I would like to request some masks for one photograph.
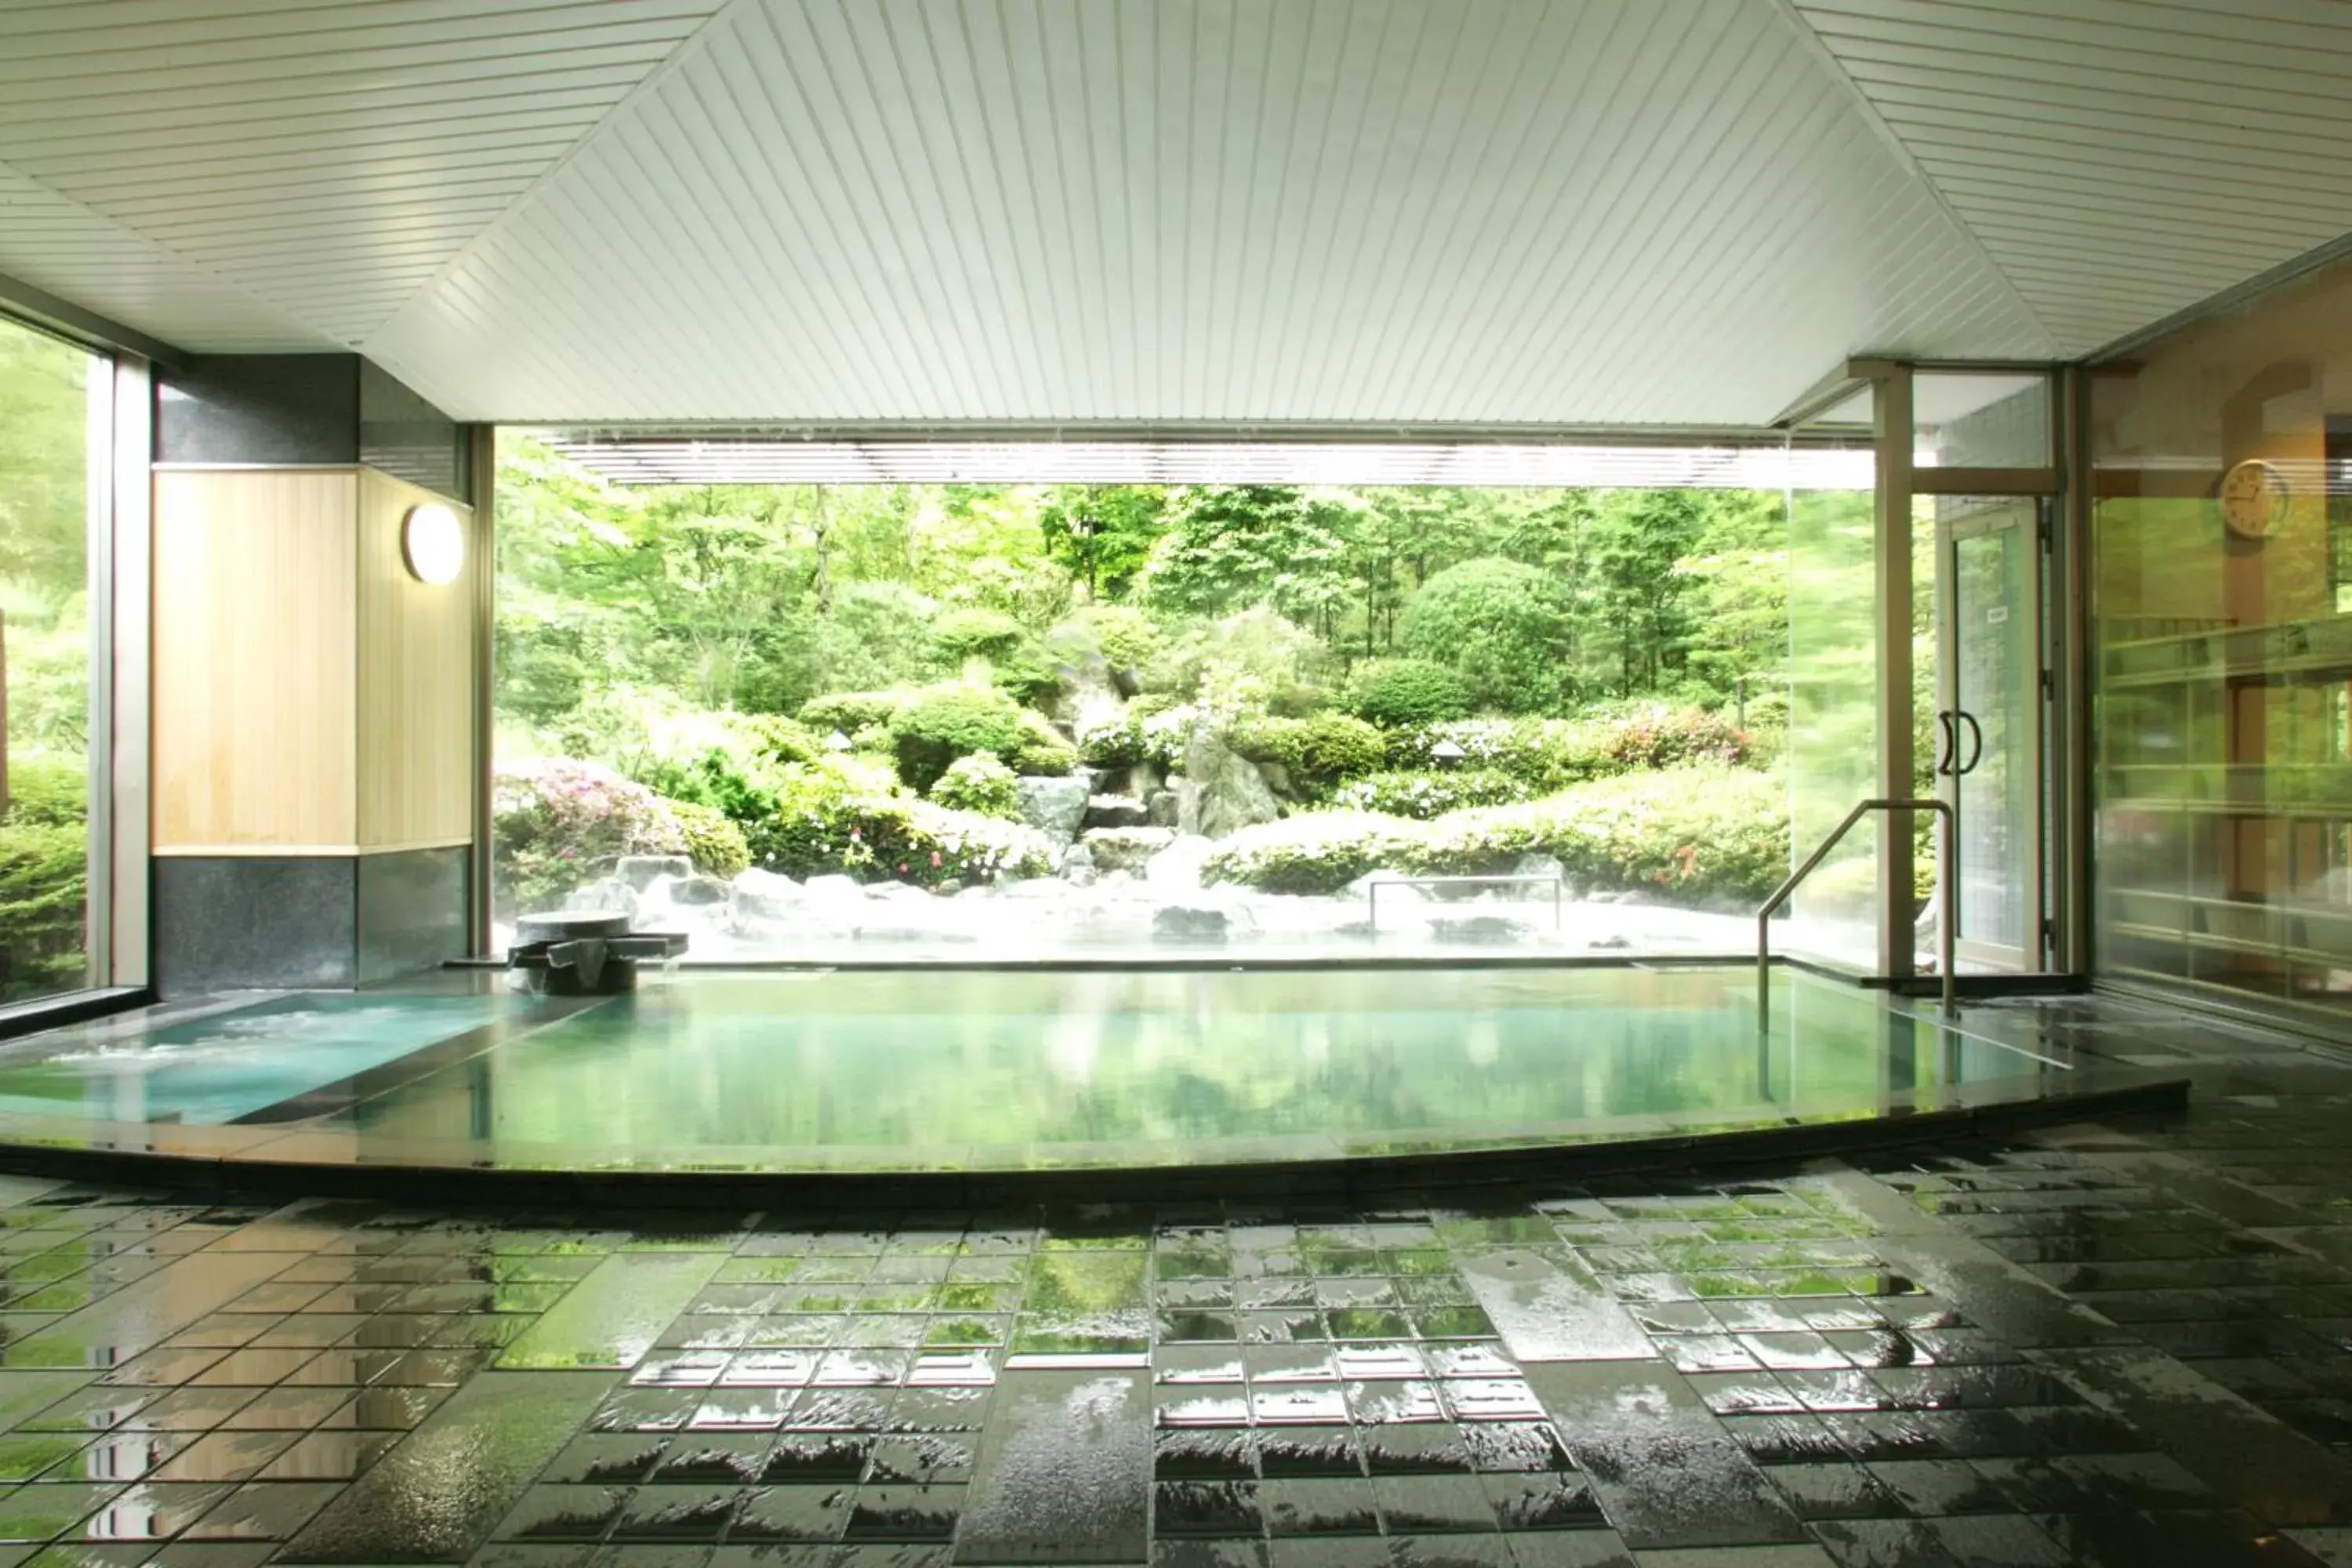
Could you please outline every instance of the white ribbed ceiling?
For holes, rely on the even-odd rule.
[[[2334,239],[2352,222],[2352,6],[2327,0],[0,0],[0,271],[194,352],[358,347],[459,416],[523,421],[1739,425],[1764,421],[1849,353],[1990,358],[2070,358]]]

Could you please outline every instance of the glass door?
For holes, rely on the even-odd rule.
[[[1940,498],[1937,504],[1938,590],[1937,785],[1955,812],[1957,960],[1962,971],[2034,972],[2044,968],[2044,675],[2040,500],[2033,498]]]

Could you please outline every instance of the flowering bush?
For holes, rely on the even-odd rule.
[[[1779,780],[1750,771],[1699,766],[1599,779],[1532,802],[1451,811],[1425,823],[1356,810],[1308,814],[1244,830],[1219,843],[1202,867],[1205,880],[1236,882],[1280,892],[1335,892],[1369,870],[1466,875],[1507,873],[1522,855],[1536,853],[1556,858],[1580,889],[1633,891],[1667,903],[1748,908],[1768,894],[1786,872],[1789,859],[1785,789]]]
[[[983,753],[959,758],[930,788],[929,798],[937,805],[955,810],[1014,820],[1020,820],[1020,801],[1014,771],[998,759]]]
[[[563,759],[538,759],[499,765],[493,777],[494,891],[501,907],[528,914],[556,908],[572,890],[611,871],[619,856],[631,854],[680,854],[688,851],[686,833],[672,807],[649,789],[622,778],[597,764]]]
[[[1602,721],[1609,754],[1626,769],[1660,769],[1697,763],[1737,764],[1745,760],[1748,738],[1727,715],[1692,708],[1676,708],[1663,704],[1645,704],[1628,709],[1616,717]]]
[[[1376,773],[1340,785],[1332,801],[1341,808],[1426,821],[1460,808],[1518,803],[1529,798],[1530,787],[1509,773],[1493,769],[1451,769],[1430,771],[1393,771]]]
[[[1076,752],[1084,763],[1101,767],[1125,767],[1145,759],[1142,721],[1130,714],[1124,714],[1078,724],[1076,731]]]

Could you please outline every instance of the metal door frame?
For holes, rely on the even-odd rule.
[[[2014,760],[2031,782],[2031,820],[2023,825],[2020,873],[2029,893],[2023,945],[2012,947],[1965,938],[1965,890],[1958,881],[1967,821],[1958,781],[1981,760],[1972,752],[1969,769],[1947,772],[1944,764],[1958,763],[1960,741],[1957,725],[1948,726],[1950,756],[1939,760],[1936,794],[1951,807],[1955,826],[1949,873],[1953,877],[1954,946],[1958,958],[2018,973],[2047,973],[2052,956],[2050,863],[2052,790],[2049,766],[2054,677],[2049,620],[2048,551],[2053,506],[2049,497],[1998,494],[1974,498],[1990,503],[1976,514],[1958,520],[1937,519],[1934,549],[1936,617],[1937,698],[1939,716],[1962,712],[1959,698],[1958,546],[1964,542],[2010,530],[2028,530],[2023,544],[2030,553],[2025,579],[2033,658],[2032,718],[2021,758]]]

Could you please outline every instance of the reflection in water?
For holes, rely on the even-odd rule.
[[[1791,977],[1784,1022],[1759,1042],[1751,999],[1737,972],[1562,971],[835,974],[817,984],[717,975],[620,1000],[358,1105],[347,1123],[383,1136],[619,1146],[889,1146],[916,1150],[1080,1143],[1184,1145],[1318,1136],[1364,1141],[1495,1137],[1612,1118],[1738,1114],[1770,1103],[1868,1110],[1890,1092],[2028,1070],[2028,1059],[1978,1040],[1939,1061],[1945,1032],[1893,1012],[1880,997]]]

